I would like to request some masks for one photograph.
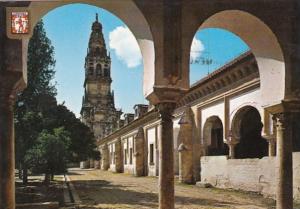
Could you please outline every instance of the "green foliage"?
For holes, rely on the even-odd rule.
[[[69,149],[71,157],[70,156],[70,161],[77,162],[83,160],[85,160],[90,157],[93,157],[93,150],[96,148],[93,134],[88,127],[84,124],[76,117],[74,113],[67,109],[67,107],[61,104],[49,110],[47,115],[45,118],[45,128],[52,129],[58,126],[63,126],[66,130],[70,132],[71,143]]]
[[[15,121],[16,139],[16,161],[19,162],[23,162],[23,160],[27,150],[31,148],[35,142],[39,134],[42,129],[42,115],[39,113],[31,111],[24,113],[23,117],[17,118],[19,119]]]
[[[55,73],[54,66],[55,68],[54,48],[51,44],[51,42],[47,36],[45,30],[43,26],[45,24],[41,21],[34,27],[33,35],[29,42],[28,49],[28,63],[27,61],[28,79],[27,88],[19,95],[18,102],[24,104],[25,110],[32,109],[36,110],[41,110],[40,108],[45,107],[45,103],[54,102],[53,99],[56,94],[56,90],[55,85],[50,82],[54,77]]]
[[[62,127],[59,128],[55,129],[54,128],[53,133],[49,133],[47,130],[43,130],[38,137],[37,142],[34,147],[28,150],[26,154],[25,160],[32,170],[37,173],[54,174],[64,173],[66,170],[67,159],[68,153],[68,148],[70,144],[70,138],[69,135],[71,134]]]

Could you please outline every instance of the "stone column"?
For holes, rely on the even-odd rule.
[[[105,144],[101,146],[103,147],[102,148],[101,151],[102,149],[101,156],[102,156],[101,163],[101,169],[104,170],[108,170],[109,168],[110,163],[109,160],[109,153],[108,146],[109,145]]]
[[[225,140],[225,143],[228,145],[229,149],[229,159],[235,159],[235,148],[238,143],[239,143],[239,139],[238,141],[237,137],[235,137],[229,136],[231,137],[227,137],[229,138]]]
[[[144,157],[143,159],[144,153],[144,131],[142,127],[140,127],[136,136],[134,140],[135,140],[134,147],[135,152],[134,155],[134,175],[137,176],[143,176],[144,174]]]
[[[159,209],[174,209],[174,155],[173,146],[174,148],[173,141],[173,118],[172,114],[175,108],[176,104],[169,102],[163,102],[165,103],[160,103],[156,105],[160,115],[161,121],[161,126],[160,133],[161,137],[159,143]]]
[[[193,152],[192,147],[193,149],[192,134],[192,126],[191,109],[187,108],[180,120],[179,122],[180,126],[179,136],[179,141],[181,141],[181,143],[178,148],[179,154],[179,180],[180,182],[190,184],[194,182],[193,175]]]
[[[123,165],[122,146],[121,139],[118,139],[115,143],[115,168],[117,173],[119,173],[123,172]]]
[[[281,113],[275,115],[277,119],[276,125],[277,129],[276,133],[277,141],[277,178],[276,199],[276,209],[293,209],[293,181],[292,146],[292,142],[291,113]]]
[[[15,209],[15,184],[14,180],[15,170],[15,164],[14,141],[14,125],[13,118],[14,116],[13,109],[15,98],[15,96],[10,94],[7,90],[0,88],[0,163],[1,161],[0,168],[0,180],[1,182],[0,187],[1,191],[0,202],[1,202],[0,207],[2,209]]]
[[[269,157],[276,156],[276,136],[274,135],[264,135],[263,138],[265,138],[267,140],[268,144],[268,155]]]

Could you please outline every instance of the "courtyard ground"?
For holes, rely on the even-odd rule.
[[[58,202],[61,207],[64,203],[63,189],[62,185],[64,180],[62,175],[56,176],[55,177],[54,181],[50,181],[52,182],[48,185],[44,185],[44,176],[40,175],[30,175],[32,176],[28,176],[28,183],[27,185],[23,185],[21,181],[21,180],[16,177],[15,179],[16,191],[16,198],[17,208],[18,208],[20,204],[33,203],[54,202]]]
[[[158,185],[158,178],[154,177],[134,177],[128,174],[118,174],[107,171],[103,171],[90,169],[90,170],[71,169],[68,174],[77,192],[82,203],[79,208],[92,209],[96,208],[107,209],[141,209],[158,208]],[[176,183],[175,191],[176,208],[185,209],[270,209],[275,208],[275,200],[264,198],[260,195],[250,193],[210,188],[200,188],[194,185],[185,185]]]

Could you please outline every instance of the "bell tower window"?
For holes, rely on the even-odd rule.
[[[97,64],[96,69],[96,73],[99,77],[100,76],[102,75],[101,70],[101,65],[99,64]]]

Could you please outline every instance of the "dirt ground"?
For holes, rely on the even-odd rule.
[[[92,170],[86,170],[74,169],[70,171],[69,176],[82,202],[81,208],[90,209],[98,208],[105,209],[141,209],[158,208],[158,198],[157,194],[158,190],[158,178],[154,177],[136,177],[126,174],[116,174],[108,171]],[[192,185],[185,185],[177,183],[176,182],[175,191],[176,208],[185,209],[271,209],[275,208],[275,200],[264,198],[260,195],[249,193],[210,188],[202,188]]]
[[[16,202],[17,204],[24,203],[31,203],[52,202],[59,202],[60,205],[63,205],[63,188],[62,190],[63,177],[61,176],[55,176],[55,181],[52,181],[49,185],[45,185],[43,181],[44,176],[29,176],[28,179],[28,183],[25,187],[17,177],[16,180]]]

